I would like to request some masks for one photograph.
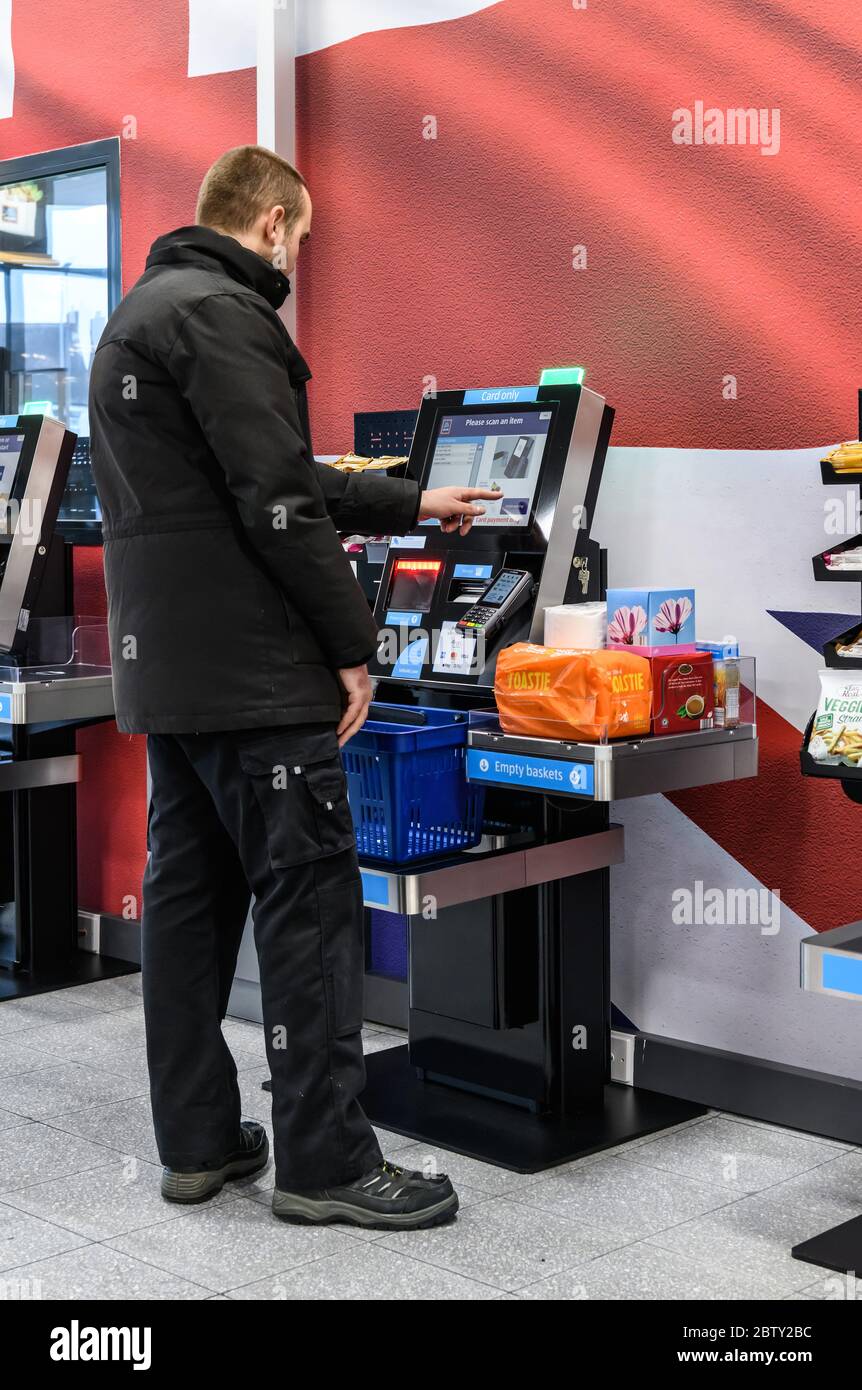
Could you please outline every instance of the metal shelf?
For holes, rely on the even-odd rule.
[[[822,482],[827,485],[842,484],[858,485],[862,484],[862,470],[838,470],[826,459],[820,459],[820,466]]]
[[[601,802],[720,783],[756,776],[758,760],[758,745],[755,724],[743,724],[730,729],[713,729],[602,744],[571,742],[506,734],[494,726],[478,726],[468,731],[467,780]]]
[[[839,554],[844,551],[862,546],[862,535],[857,534],[812,557],[813,574],[816,581],[821,582],[862,582],[862,569],[849,569],[831,568],[826,565],[825,554]]]
[[[624,832],[621,826],[614,825],[603,831],[558,841],[529,842],[503,848],[467,851],[447,859],[400,867],[360,862],[365,906],[404,915],[419,915],[430,899],[440,909],[595,870],[624,862]]]
[[[849,643],[854,640],[862,625],[862,619],[856,619],[850,628],[839,634],[830,641],[826,643],[822,649],[824,662],[826,666],[832,669],[855,671],[862,669],[862,658],[858,657],[849,658],[839,655],[836,649],[838,643]]]
[[[862,790],[862,768],[844,763],[829,764],[817,762],[808,751],[816,712],[811,715],[806,725],[800,750],[800,765],[802,774],[806,776],[840,781],[844,786],[844,790],[851,800],[859,800],[859,794]]]
[[[81,780],[81,756],[75,753],[50,757],[15,759],[8,756],[0,756],[0,792],[19,791],[76,783]]]
[[[31,725],[80,721],[110,717],[115,713],[110,670],[99,668],[77,666],[61,667],[26,668],[16,672],[7,672],[7,679],[0,678],[0,724]]]

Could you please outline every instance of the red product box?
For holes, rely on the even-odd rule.
[[[714,710],[714,686],[713,659],[710,654],[699,652],[678,652],[666,650],[663,654],[650,656],[653,687],[652,730],[655,735],[672,734],[712,727]]]

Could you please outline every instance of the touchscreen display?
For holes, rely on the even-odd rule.
[[[5,504],[11,497],[21,453],[25,439],[25,435],[12,431],[0,431],[0,505]]]
[[[488,414],[474,414],[466,410],[441,415],[426,488],[454,485],[500,489],[500,501],[484,501],[485,514],[473,522],[474,527],[528,527],[553,414],[550,409],[504,411]]]
[[[483,596],[480,602],[494,606],[500,606],[514,589],[523,577],[522,572],[510,571],[502,571],[487,592]]]

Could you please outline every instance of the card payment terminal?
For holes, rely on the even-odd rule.
[[[457,623],[459,629],[482,634],[486,639],[514,615],[532,595],[535,585],[533,575],[526,570],[503,569],[496,576],[476,604],[470,607]]]

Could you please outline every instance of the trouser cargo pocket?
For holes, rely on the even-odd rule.
[[[333,860],[321,865],[316,872],[330,1030],[333,1037],[344,1037],[361,1030],[363,1020],[364,952],[364,919],[362,889],[354,854],[343,856],[344,862]],[[329,874],[337,863],[341,872]]]
[[[238,746],[239,764],[250,779],[264,822],[272,866],[278,868],[287,868],[341,853],[355,844],[353,824],[347,797],[347,783],[334,730],[301,734],[288,729],[245,738]]]

